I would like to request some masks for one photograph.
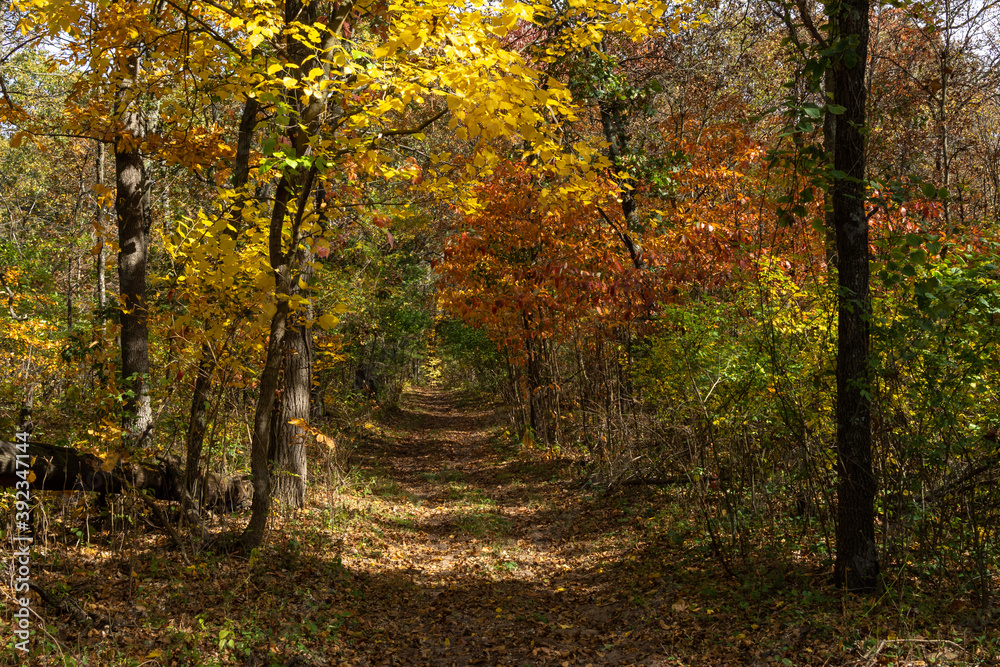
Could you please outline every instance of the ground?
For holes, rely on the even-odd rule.
[[[700,528],[689,487],[633,487],[612,492],[588,484],[578,461],[525,447],[507,434],[497,411],[482,398],[433,388],[416,388],[406,394],[399,410],[361,427],[368,435],[355,447],[346,479],[322,466],[336,457],[316,455],[308,509],[277,515],[265,546],[244,558],[192,543],[179,550],[137,510],[120,514],[125,527],[35,549],[33,577],[62,607],[33,602],[42,617],[27,657],[9,649],[4,658],[12,664],[168,665],[763,665],[992,664],[994,643],[957,598],[917,608],[904,594],[871,600],[839,593],[828,587],[829,563],[813,554],[735,561]],[[72,525],[73,514],[49,517],[55,527]],[[81,619],[69,600],[98,622]],[[235,531],[247,518],[229,518]]]

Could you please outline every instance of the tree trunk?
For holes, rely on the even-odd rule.
[[[315,164],[307,170],[286,170],[280,178],[276,192],[269,229],[269,260],[275,276],[277,304],[275,313],[272,317],[270,337],[256,410],[251,459],[254,488],[253,513],[241,539],[244,550],[251,550],[262,543],[271,506],[270,451],[270,425],[282,364],[292,285],[297,283],[305,268],[301,229],[317,168]],[[317,49],[311,49],[290,36],[286,44],[289,56],[296,72],[303,75],[314,67],[322,68],[326,77],[331,77],[332,54],[339,42],[343,25],[354,6],[353,0],[334,5],[326,24],[329,31]],[[327,107],[327,93],[313,94],[304,99],[296,93],[287,98],[288,106],[297,111],[288,131],[289,142],[299,156],[307,155],[310,139],[320,133],[322,112]],[[290,25],[298,21],[313,23],[318,15],[317,5],[290,0],[285,5],[285,23]],[[295,202],[289,233],[290,241],[288,252],[284,250],[283,235],[293,197]],[[308,383],[305,400],[308,411]]]
[[[116,176],[116,212],[119,242],[118,266],[121,298],[121,368],[125,398],[122,420],[125,441],[134,445],[146,442],[152,427],[152,414],[149,389],[149,370],[146,283],[148,245],[144,199],[147,183],[145,166],[141,151],[144,124],[132,88],[139,62],[133,57],[129,63],[128,78],[120,84],[119,95],[120,128],[115,140]]]
[[[96,302],[99,321],[104,322],[104,311],[106,307],[106,276],[105,272],[106,254],[104,223],[105,210],[103,200],[99,200],[96,213],[95,228],[97,251],[95,260],[96,280]],[[99,191],[98,196],[103,198],[103,189],[105,182],[106,147],[104,141],[98,140],[97,145],[96,166],[96,177],[95,181]]]
[[[72,275],[73,263],[73,258],[71,254],[67,261],[67,272],[66,276],[67,280],[67,286],[66,290],[67,296],[67,302],[66,306],[67,310],[67,325],[66,327],[67,331],[72,331],[74,323],[73,286],[73,279]]]
[[[311,360],[310,331],[298,316],[295,323],[288,327],[285,337],[284,371],[283,375],[284,387],[280,402],[276,407],[279,413],[274,434],[273,452],[274,496],[283,507],[300,508],[305,505],[307,474],[307,462],[305,444],[305,431],[291,422],[298,419],[308,423],[310,415]]]
[[[641,247],[632,236],[637,208],[635,196],[636,181],[629,172],[624,160],[628,147],[628,135],[626,129],[626,121],[622,102],[615,97],[609,100],[599,100],[598,104],[603,134],[608,145],[608,157],[613,166],[615,180],[621,188],[621,208],[624,222],[621,228],[614,229],[627,249],[634,267],[638,269],[644,268],[645,264]],[[609,218],[608,223],[613,224]]]
[[[282,176],[277,187],[269,232],[269,256],[275,279],[277,300],[275,313],[272,317],[265,364],[260,380],[251,448],[251,468],[253,483],[253,497],[251,518],[241,538],[243,550],[249,551],[259,546],[263,540],[271,505],[270,453],[271,449],[271,417],[279,385],[279,377],[282,366],[284,341],[288,316],[289,268],[283,253],[281,239],[290,193],[290,186],[286,177]]]
[[[186,457],[185,488],[193,494],[198,471],[206,427],[207,406],[211,392],[212,382],[215,366],[215,359],[210,345],[206,343],[202,345],[202,357],[199,361],[189,416],[189,425],[186,441]]]
[[[867,60],[869,0],[844,0],[840,4],[829,5],[836,39],[858,39],[856,48],[846,50],[834,64],[835,102],[846,109],[837,119],[835,143],[835,168],[847,174],[833,183],[833,214],[835,223],[839,281],[837,379],[837,438],[838,504],[837,548],[834,577],[837,584],[857,592],[872,592],[878,588],[880,571],[874,535],[874,503],[876,488],[871,452],[870,357],[869,230],[865,207],[866,150],[865,135],[865,75]]]

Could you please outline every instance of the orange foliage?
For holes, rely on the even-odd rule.
[[[643,215],[628,235],[642,248],[644,268],[634,268],[618,231],[624,229],[612,179],[596,180],[584,203],[570,195],[550,202],[540,193],[561,191],[557,175],[533,171],[520,162],[505,162],[479,187],[478,198],[486,203],[482,211],[467,217],[446,244],[443,261],[436,267],[441,279],[441,306],[473,325],[482,327],[518,361],[523,358],[527,342],[534,338],[561,340],[578,333],[591,337],[611,335],[617,328],[642,326],[657,310],[660,303],[677,300],[695,284],[703,289],[720,289],[744,269],[752,269],[754,257],[762,247],[773,248],[777,240],[787,245],[804,236],[801,231],[776,228],[774,207],[762,193],[761,170],[765,149],[734,126],[720,125],[695,140],[672,142],[687,163],[674,177],[669,199],[660,211],[652,207],[660,202],[642,189],[637,193]],[[822,240],[808,227],[805,242],[797,241],[799,251],[815,261],[822,257]]]

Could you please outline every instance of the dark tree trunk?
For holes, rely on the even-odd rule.
[[[311,360],[310,332],[300,318],[286,330],[283,380],[284,386],[280,402],[276,407],[279,412],[274,433],[273,453],[274,496],[283,507],[300,508],[305,505],[307,474],[307,463],[305,443],[306,431],[290,422],[297,420],[308,422],[310,414]]]
[[[635,241],[633,234],[637,205],[634,194],[637,183],[628,172],[628,167],[624,161],[624,155],[628,148],[628,136],[625,129],[626,122],[621,102],[616,99],[611,101],[603,101],[599,103],[602,130],[608,146],[608,157],[612,164],[615,172],[615,179],[622,188],[621,195],[621,208],[624,222],[619,228],[610,218],[606,219],[621,240],[629,254],[634,267],[641,270],[645,265],[641,248]]]
[[[194,487],[198,472],[206,428],[207,405],[211,393],[215,362],[211,346],[206,343],[202,345],[202,356],[198,365],[189,418],[189,425],[186,441],[186,458],[185,487],[189,492],[194,493]]]
[[[832,203],[832,192],[825,197],[825,239],[824,244],[828,271],[835,270],[837,263],[836,225]],[[824,115],[823,138],[823,147],[828,159],[832,161],[835,154],[836,140],[837,115],[827,111]],[[834,74],[832,69],[828,69],[825,74],[824,81],[824,96],[834,95]],[[825,97],[824,102],[828,103],[832,101],[829,97]]]
[[[248,551],[260,545],[263,541],[271,506],[271,477],[270,472],[271,430],[271,418],[279,385],[279,378],[282,367],[284,341],[288,317],[289,271],[282,249],[281,237],[290,193],[290,186],[286,177],[282,176],[277,187],[270,225],[269,238],[269,257],[275,276],[277,300],[276,309],[271,321],[270,332],[264,368],[260,379],[251,448],[251,470],[253,482],[253,497],[251,518],[241,538],[242,548]]]
[[[236,160],[233,170],[232,177],[233,187],[238,189],[246,185],[249,177],[249,160],[253,137],[257,122],[257,117],[259,109],[259,103],[256,98],[247,97],[245,101],[238,133]]]
[[[283,363],[291,290],[305,270],[301,228],[316,173],[316,165],[307,170],[289,170],[282,174],[277,187],[269,231],[269,260],[275,276],[277,302],[271,325],[271,332],[255,415],[251,462],[254,488],[253,513],[241,540],[244,550],[254,549],[262,542],[270,510],[272,485],[270,475],[269,454],[272,450],[269,436],[271,419]],[[291,37],[286,44],[290,58],[299,73],[309,72],[311,67],[323,68],[326,76],[331,76],[330,63],[333,51],[340,42],[340,32],[354,5],[353,0],[349,0],[334,5],[326,24],[329,31],[318,49],[312,50]],[[296,110],[296,118],[289,129],[288,137],[297,155],[305,155],[310,139],[319,133],[322,113],[328,103],[325,94],[315,94],[303,101],[296,93],[287,98],[288,106]],[[297,21],[313,23],[318,15],[318,5],[289,0],[285,5],[285,22],[290,25]],[[289,251],[283,247],[283,232],[291,217]],[[308,382],[305,401],[308,410]],[[295,207],[289,211],[294,198]]]
[[[839,281],[837,379],[837,437],[838,507],[837,548],[834,577],[837,584],[857,592],[872,592],[878,588],[880,571],[874,533],[874,503],[876,488],[871,452],[870,357],[869,230],[865,207],[866,147],[864,131],[866,94],[865,81],[869,27],[869,0],[844,0],[828,6],[834,26],[835,39],[857,39],[856,47],[847,49],[834,63],[835,102],[846,109],[838,118],[835,133],[835,168],[847,174],[833,183],[833,218],[836,232],[837,262]]]
[[[287,302],[279,302],[276,313],[272,317],[270,335],[265,366],[260,380],[258,400],[255,415],[251,452],[251,469],[253,484],[253,495],[251,518],[241,538],[243,548],[248,551],[260,545],[265,533],[271,505],[271,483],[269,453],[271,430],[271,415],[278,387],[282,357],[281,353],[287,318]]]
[[[72,331],[74,323],[73,286],[72,270],[73,268],[73,258],[71,255],[67,261],[67,286],[66,290],[67,294],[67,331]]]

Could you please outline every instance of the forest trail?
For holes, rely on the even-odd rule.
[[[76,526],[87,515],[52,515],[53,536],[32,555],[36,582],[53,593],[54,603],[37,604],[47,623],[27,661],[0,651],[0,664],[71,665],[65,655],[99,666],[300,667],[410,665],[711,665],[873,665],[872,656],[893,646],[850,639],[870,615],[866,604],[854,616],[825,589],[829,569],[803,558],[798,564],[771,558],[734,567],[737,577],[726,576],[705,533],[689,488],[630,487],[625,494],[583,487],[578,463],[517,444],[500,422],[499,414],[468,395],[434,388],[408,390],[399,409],[377,421],[363,424],[346,479],[324,473],[322,454],[314,456],[308,506],[300,511],[277,511],[266,543],[249,557],[191,542],[179,550],[133,498],[120,501],[130,532],[93,533],[91,542]],[[894,664],[957,663],[952,637],[954,626],[939,624],[906,630],[924,637],[895,651],[922,659]],[[246,516],[216,516],[238,535]]]
[[[378,470],[367,515],[375,519],[364,537],[345,535],[343,562],[348,571],[364,574],[364,583],[350,610],[364,639],[346,652],[363,664],[665,665],[670,642],[661,610],[683,607],[674,584],[659,572],[641,582],[644,591],[638,593],[633,585],[621,586],[622,567],[635,562],[636,537],[621,510],[582,495],[578,484],[567,472],[568,461],[517,454],[492,412],[478,408],[460,395],[429,387],[408,391],[398,412],[383,422],[381,435],[359,453],[361,467]]]

